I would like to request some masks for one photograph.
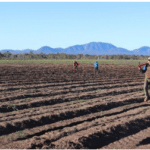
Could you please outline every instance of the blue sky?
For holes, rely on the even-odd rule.
[[[0,50],[5,49],[21,50],[29,48],[35,50],[36,50],[43,46],[49,46],[53,48],[57,48],[59,47],[66,48],[78,44],[85,44],[91,42],[103,42],[110,43],[118,47],[125,48],[129,50],[133,50],[139,48],[143,46],[150,46],[150,2],[92,2],[26,2],[0,2]]]

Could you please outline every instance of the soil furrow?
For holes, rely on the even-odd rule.
[[[61,126],[57,128],[56,125],[53,125],[54,128],[53,129],[54,132],[52,132],[52,129],[48,129],[44,128],[44,130],[42,132],[34,134],[36,136],[38,136],[44,133],[45,131],[45,135],[40,136],[38,139],[44,139],[44,143],[48,142],[49,143],[54,142],[52,141],[57,141],[57,140],[67,136],[69,136],[74,133],[79,132],[83,130],[87,130],[94,127],[95,126],[99,128],[99,126],[109,126],[109,122],[113,122],[115,126],[116,119],[118,120],[123,118],[125,117],[134,119],[136,117],[142,112],[146,110],[147,112],[149,109],[150,108],[145,109],[145,105],[143,108],[142,106],[137,110],[136,108],[136,112],[133,114],[131,109],[126,110],[126,112],[120,113],[119,113],[120,115],[118,116],[111,113],[107,113],[107,117],[106,115],[100,116],[94,119],[90,118],[91,119],[86,119],[86,121],[81,121],[77,123],[74,123],[70,125],[65,126],[65,128]],[[32,144],[31,143],[32,147],[27,147],[30,148],[35,148],[36,144]],[[116,127],[111,125],[112,126],[108,128],[113,128],[114,131]],[[26,135],[26,138],[32,137]],[[21,140],[26,139],[22,137]],[[135,109],[135,107],[131,108],[134,109]],[[18,140],[20,140],[19,137]],[[33,141],[32,138],[31,141]],[[40,148],[42,147],[37,147]],[[107,123],[108,125],[106,125]],[[32,136],[33,138],[33,135]],[[38,143],[39,145],[39,142]]]
[[[49,145],[49,148],[62,149],[64,149],[66,144],[71,142],[75,143],[74,142],[79,144],[78,147],[83,148],[90,149],[90,148],[94,149],[98,148],[98,149],[103,147],[103,146],[107,145],[124,137],[130,136],[139,132],[139,131],[147,128],[147,126],[150,127],[150,118],[148,114],[149,112],[150,114],[149,108],[146,113],[144,119],[142,115],[138,115],[129,117],[126,117],[129,119],[122,119],[122,121],[121,122],[117,121],[113,122],[110,124],[103,126],[105,127],[98,126],[90,128],[86,130],[84,130],[73,135],[74,139],[71,138],[71,135],[63,138],[53,143],[46,141]],[[36,148],[34,147],[38,148],[38,146],[36,147],[36,143],[32,143],[31,146],[32,144],[31,148]],[[44,143],[40,144],[43,145],[44,145]],[[76,148],[76,147],[77,146],[73,147]],[[100,143],[99,141],[100,139]]]
[[[105,104],[100,105],[98,104],[86,105],[86,109],[84,106],[83,108],[81,107],[77,108],[72,111],[69,110],[71,109],[66,110],[62,110],[62,111],[59,110],[55,112],[51,112],[51,114],[50,114],[47,112],[43,113],[45,114],[33,116],[31,115],[33,117],[24,117],[24,119],[17,119],[13,121],[5,121],[4,125],[1,123],[0,122],[1,127],[0,132],[1,130],[0,135],[12,133],[13,131],[18,130],[16,129],[22,130],[26,128],[32,128],[37,126],[41,126],[47,124],[53,123],[61,120],[68,119],[69,119],[80,116],[87,115],[90,113],[93,113],[102,111],[112,109],[113,107],[117,107],[122,106],[136,102],[137,102],[136,98],[134,99],[132,99],[125,102],[124,101],[118,102],[112,102]],[[137,100],[140,102],[143,100],[141,99]]]
[[[143,90],[144,82],[144,75],[140,74],[137,66],[119,65],[100,65],[100,73],[95,75],[94,72],[93,64],[90,65],[80,64],[77,72],[72,72],[72,64],[68,65],[42,64],[0,64],[1,79],[0,80],[0,94],[1,92],[0,101],[0,148],[11,149],[15,148],[20,149],[36,148],[43,149],[60,149],[93,148],[122,148],[121,146],[127,145],[125,148],[131,148],[148,147],[150,120],[149,116],[150,110],[150,102],[143,102],[145,95]]]
[[[10,113],[8,116],[7,114],[2,116],[0,120],[0,122],[13,120],[17,118],[17,119],[20,118],[20,119],[24,117],[31,116],[32,113],[32,116],[39,115],[41,115],[45,113],[57,112],[58,110],[61,111],[68,111],[73,109],[75,112],[75,109],[81,107],[79,108],[84,107],[85,110],[87,106],[87,108],[90,107],[94,107],[94,109],[97,105],[102,107],[102,109],[106,109],[106,107],[112,109],[114,107],[121,106],[125,106],[121,108],[123,109],[129,107],[131,104],[132,101],[132,105],[137,102],[141,102],[141,98],[139,98],[140,95],[138,95],[138,99],[140,99],[135,101],[135,100],[137,97],[133,96],[130,95],[130,99],[126,100],[126,99],[122,94],[122,98],[121,96],[119,101],[119,99],[116,101],[114,97],[108,97],[107,100],[103,101],[102,99],[93,99],[89,101],[90,100],[82,101],[74,101],[70,103],[62,105],[59,106],[61,107],[56,106],[52,107],[40,107],[36,109],[30,109],[30,111],[27,109],[21,112],[19,112],[15,114],[13,113],[10,117]]]
[[[137,148],[139,149],[143,147],[143,149],[145,149],[145,145],[148,145],[149,144],[150,136],[150,127],[147,127],[147,128],[136,133],[137,134],[130,135],[126,137],[114,142],[109,144],[109,145],[102,147],[102,149],[114,149],[112,148],[119,149],[137,149]]]
[[[128,87],[128,90],[123,90],[122,90],[121,86],[118,90],[118,86],[119,85],[116,86],[106,87],[105,86],[100,89],[101,90],[105,89],[103,93],[93,93],[96,95],[90,94],[88,94],[87,91],[92,91],[99,90],[99,88],[92,88],[80,90],[72,91],[73,90],[68,91],[64,92],[66,91],[57,92],[52,94],[42,94],[42,93],[31,95],[25,95],[8,98],[6,99],[17,99],[38,97],[49,96],[53,96],[61,94],[66,94],[70,92],[73,93],[83,92],[82,93],[86,92],[86,95],[83,95],[83,93],[80,97],[80,95],[72,97],[71,96],[71,100],[76,101],[74,100],[91,99],[106,96],[112,95],[112,96],[120,94],[125,93],[133,92],[142,90],[142,88],[137,88],[142,86]],[[70,98],[68,99],[57,98],[57,100],[55,99],[51,99],[46,101],[30,102],[28,104],[24,103],[24,104],[17,105],[13,104],[15,105],[15,109],[18,110],[34,107],[37,107],[47,105],[52,105],[56,104],[70,101]],[[13,107],[9,107],[8,105],[3,105],[1,104],[0,108],[0,112],[9,112],[14,111]],[[111,92],[104,92],[109,89],[113,89],[109,91]],[[125,89],[126,86],[123,86],[124,89]]]

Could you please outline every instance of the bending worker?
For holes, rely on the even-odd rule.
[[[94,74],[99,73],[99,67],[98,62],[95,62],[94,65],[94,70],[95,68]]]
[[[150,99],[149,94],[148,94],[148,85],[150,84],[150,57],[148,58],[148,62],[144,63],[144,64],[138,65],[139,70],[142,71],[141,67],[144,66],[144,68],[146,69],[146,72],[145,72],[145,80],[144,80],[144,92],[145,92],[145,98],[144,101],[146,102],[147,101]],[[147,68],[147,69],[146,69]]]
[[[74,72],[78,70],[79,63],[75,61],[73,63],[73,70]]]

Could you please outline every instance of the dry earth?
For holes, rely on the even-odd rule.
[[[144,97],[143,86],[144,76],[138,72],[137,66],[113,65],[100,65],[100,73],[94,76],[93,65],[80,65],[78,72],[74,73],[73,74],[71,65],[30,64],[0,64],[0,145],[0,149],[70,149],[74,148],[91,149],[122,149],[150,149],[150,102],[143,102]]]

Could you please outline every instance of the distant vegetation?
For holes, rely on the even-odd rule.
[[[33,54],[33,53],[31,50],[30,53],[18,54],[12,54],[8,51],[9,52],[1,53],[0,54],[0,59],[3,60],[5,59],[10,60],[21,60],[38,59],[79,59],[86,60],[84,59],[99,60],[104,59],[109,60],[113,60],[117,59],[122,60],[148,60],[146,59],[150,56],[140,55],[91,55],[85,54],[87,55],[79,54],[75,55],[71,54],[72,55],[62,53],[60,54],[61,53],[53,54],[46,54],[42,53],[38,54]]]
[[[0,53],[0,63],[40,63],[59,64],[72,64],[73,60],[75,60],[79,61],[80,64],[94,64],[95,61],[98,61],[99,64],[106,64],[125,65],[137,65],[145,62],[149,56],[145,56],[141,55],[142,56],[130,55],[84,55],[80,54],[76,55],[58,54],[60,53],[54,54],[47,54],[47,55],[42,53],[40,54],[33,54],[32,52],[25,54],[12,54],[8,52],[6,53]]]

